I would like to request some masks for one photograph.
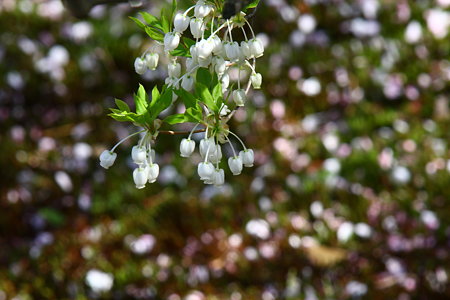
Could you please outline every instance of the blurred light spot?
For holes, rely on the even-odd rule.
[[[429,210],[426,210],[421,212],[420,217],[423,223],[429,228],[435,230],[439,228],[440,223],[435,213]]]
[[[275,118],[280,119],[284,117],[285,115],[285,104],[281,101],[277,99],[276,99],[271,102],[270,107],[272,114]]]
[[[156,243],[156,240],[154,236],[149,234],[144,234],[139,237],[130,243],[130,247],[132,251],[133,252],[137,254],[143,254],[151,252],[151,251],[154,247]]]
[[[422,28],[419,22],[415,21],[411,21],[407,26],[405,32],[405,40],[409,43],[413,44],[418,42],[421,40],[422,36]]]
[[[323,164],[323,168],[327,171],[333,174],[335,174],[339,172],[341,168],[341,165],[338,159],[336,158],[329,158],[325,160]]]
[[[248,261],[253,261],[257,259],[259,255],[258,256],[258,251],[253,247],[246,247],[244,250],[244,255]]]
[[[84,21],[80,21],[80,22],[75,23],[72,25],[71,32],[72,37],[75,41],[80,42],[85,40],[92,34],[93,30],[92,25],[88,22]]]
[[[377,21],[371,20],[366,20],[361,18],[357,18],[357,19],[352,20],[350,26],[350,30],[355,36],[360,37],[367,37],[374,36],[378,34],[380,30],[380,25]]]
[[[366,284],[356,281],[350,281],[346,286],[346,292],[353,297],[360,297],[366,294],[368,290],[368,288]]]
[[[411,178],[411,174],[409,170],[405,167],[403,166],[398,166],[394,167],[391,174],[393,181],[399,184],[404,184],[409,182]]]
[[[71,191],[73,187],[72,182],[69,176],[66,172],[62,171],[57,171],[59,172],[56,172],[54,177],[56,182],[59,186],[64,192],[69,192]]]
[[[304,130],[308,133],[310,133],[314,131],[318,128],[319,122],[319,120],[317,116],[315,115],[306,115],[301,122],[301,124]]]
[[[259,238],[261,239],[265,239],[269,238],[270,234],[270,228],[268,222],[262,219],[255,219],[250,221],[249,221],[246,226],[246,230],[249,234]]]
[[[21,74],[18,72],[12,71],[14,72],[9,72],[6,79],[9,86],[10,86],[13,88],[18,90],[23,88],[25,84],[24,80]]]
[[[73,150],[74,156],[76,159],[85,160],[89,158],[92,154],[92,148],[89,144],[85,143],[76,143],[74,146]]]
[[[307,34],[313,32],[316,27],[317,24],[315,19],[312,15],[306,14],[299,16],[297,23],[298,28],[304,33]]]
[[[448,33],[448,29],[450,25],[450,13],[437,8],[428,10],[425,14],[426,22],[427,22],[427,26],[430,32],[438,39],[443,39]]]
[[[273,258],[276,254],[277,250],[277,248],[275,244],[270,242],[265,242],[267,243],[262,243],[259,247],[259,251],[262,257],[266,258],[267,259]]]
[[[314,77],[312,77],[303,81],[300,85],[300,90],[308,96],[315,96],[319,94],[321,90],[321,85],[318,79]]]
[[[337,231],[337,237],[339,241],[344,243],[348,241],[353,234],[354,229],[354,225],[350,222],[343,222],[339,227]]]
[[[106,273],[96,269],[92,269],[87,272],[85,281],[88,286],[95,292],[99,293],[104,292],[111,290],[113,283],[114,278],[112,274],[110,273]]]
[[[293,47],[300,47],[304,44],[306,40],[306,36],[299,30],[294,30],[290,35],[289,39],[290,43]]]
[[[322,138],[322,142],[325,147],[328,151],[333,152],[338,148],[339,144],[339,137],[336,135],[332,133],[326,133]]]
[[[301,245],[301,238],[296,234],[291,234],[288,239],[288,242],[291,247],[295,249],[299,248]]]
[[[322,216],[323,212],[323,205],[322,203],[318,201],[314,201],[310,206],[310,211],[312,215],[316,218],[320,218]]]
[[[357,223],[355,226],[354,230],[357,235],[363,238],[368,238],[370,237],[372,233],[372,229],[371,228],[368,224],[364,223]]]
[[[228,239],[228,243],[229,243],[231,247],[236,248],[240,247],[242,243],[243,239],[241,234],[234,233],[236,234],[232,234]]]

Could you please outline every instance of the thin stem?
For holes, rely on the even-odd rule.
[[[226,23],[223,24],[215,31],[210,35],[214,35],[228,24]]]
[[[243,27],[241,27],[245,40],[248,41],[248,39],[245,31]]]
[[[253,30],[250,24],[247,20],[248,19],[244,18],[245,21],[248,26],[249,27],[253,37],[253,39],[255,39],[255,35]]]
[[[111,152],[115,152],[113,151],[123,142],[133,136],[141,133],[147,131],[147,129],[145,129],[140,131],[139,131],[132,134],[120,140],[111,150]]]
[[[230,146],[232,150],[234,158],[235,157],[237,157],[236,153],[232,144],[229,138],[227,136],[226,138],[227,140],[230,145]]]
[[[177,80],[172,86],[176,86],[184,77],[189,75],[200,67],[198,64],[197,66],[193,67],[190,71],[186,73]]]
[[[193,128],[190,133],[188,137],[188,139],[189,141],[191,137],[196,128],[201,124],[199,123],[197,123]]]
[[[233,42],[231,31],[231,29],[230,25],[229,20],[227,20],[228,30],[229,35],[230,39],[230,42]]]
[[[190,134],[196,133],[205,132],[205,129],[199,129],[201,130],[191,131],[170,131],[172,130],[164,131],[159,131],[159,134],[176,135],[180,135],[187,134],[192,133]],[[201,123],[197,124],[198,125]]]
[[[244,151],[248,150],[247,149],[245,145],[241,139],[234,133],[230,131],[227,131],[231,134],[242,144]]]
[[[185,11],[183,15],[186,16],[187,16],[187,13],[194,8],[195,8],[195,4],[194,6],[192,6]]]

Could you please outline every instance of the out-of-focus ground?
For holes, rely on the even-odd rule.
[[[164,64],[141,77],[133,72],[133,61],[152,43],[129,18],[143,9],[157,14],[163,2],[148,3],[136,10],[126,4],[94,7],[88,19],[77,20],[66,11],[60,1],[1,0],[0,11],[0,299],[246,299],[450,299],[450,162],[449,158],[450,0],[386,1],[367,0],[353,1],[299,1],[265,0],[250,22],[267,48],[257,67],[263,75],[263,90],[253,92],[247,110],[236,114],[231,126],[256,153],[256,164],[237,177],[227,173],[225,187],[204,186],[197,176],[195,162],[179,157],[179,137],[160,137],[155,147],[161,170],[158,181],[139,191],[134,186],[131,174],[133,166],[129,156],[134,140],[119,147],[115,165],[107,171],[98,166],[98,155],[134,129],[106,117],[115,97],[130,101],[139,81],[148,88],[162,83],[166,75]],[[186,9],[191,3],[187,1],[178,4]]]

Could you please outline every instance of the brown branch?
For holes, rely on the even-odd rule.
[[[167,131],[158,131],[159,134],[178,135],[185,134],[188,134],[192,131],[173,131],[169,130]],[[202,129],[194,131],[191,133],[196,133],[205,132],[206,129]]]

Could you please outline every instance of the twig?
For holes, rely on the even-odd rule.
[[[186,134],[188,134],[191,132],[189,131],[173,131],[169,130],[167,131],[158,131],[160,135],[161,134],[176,135]],[[195,133],[205,132],[205,129],[202,129],[198,130],[192,132]]]

